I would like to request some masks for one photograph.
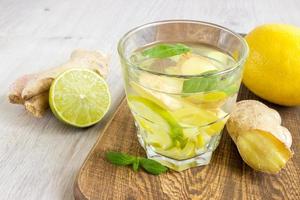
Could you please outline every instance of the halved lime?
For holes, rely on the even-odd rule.
[[[100,121],[108,110],[110,105],[111,99],[108,87],[104,79],[100,75],[93,71],[88,69],[80,69],[76,68],[65,71],[54,80],[51,86],[49,94],[49,101],[50,107],[55,116],[62,121],[68,124],[78,127],[87,127],[92,125]]]

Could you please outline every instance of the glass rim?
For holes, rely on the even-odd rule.
[[[248,55],[249,51],[249,48],[247,43],[245,39],[239,34],[229,29],[219,25],[212,23],[203,21],[183,19],[184,20],[180,20],[174,19],[176,20],[164,20],[151,22],[144,24],[141,25],[131,29],[122,36],[118,43],[118,48],[117,46],[118,53],[121,59],[125,61],[129,66],[134,68],[137,70],[145,72],[156,75],[163,76],[181,78],[205,77],[217,75],[221,75],[232,72],[233,71],[241,66],[246,59]],[[171,24],[173,23],[187,23],[207,25],[211,27],[212,27],[226,31],[233,35],[241,42],[243,51],[242,54],[241,58],[231,67],[220,71],[203,74],[184,75],[176,74],[170,74],[161,72],[157,72],[145,69],[138,66],[125,57],[124,52],[124,45],[127,40],[128,39],[136,32],[145,28],[162,24]]]

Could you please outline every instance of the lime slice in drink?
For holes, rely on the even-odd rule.
[[[135,115],[142,118],[146,119],[157,125],[163,130],[167,130],[168,134],[172,141],[172,145],[174,146],[178,146],[182,149],[184,147],[186,143],[186,139],[184,137],[183,132],[181,127],[169,112],[157,104],[143,97],[139,96],[136,96],[130,95],[127,97],[130,106]],[[161,139],[161,143],[168,142],[163,139],[164,138],[162,135]],[[155,133],[154,131],[153,134],[157,134],[156,138],[159,137],[160,132]],[[156,140],[160,142],[160,139]]]
[[[64,72],[55,79],[52,84],[50,89],[49,96],[49,101],[50,107],[55,116],[62,121],[68,124],[78,127],[87,127],[93,125],[101,120],[108,110],[110,105],[111,99],[108,87],[104,79],[100,75],[95,72],[91,70],[85,69],[71,69]]]
[[[155,123],[153,122],[138,116],[139,115],[135,115],[135,118],[139,125],[141,129],[142,129],[147,132],[147,135],[145,137],[146,143],[151,145],[156,148],[165,149],[171,148],[172,146],[172,140],[170,136],[169,137],[170,127],[168,123]]]

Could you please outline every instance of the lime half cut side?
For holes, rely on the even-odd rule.
[[[50,88],[49,97],[49,101],[50,107],[55,116],[62,121],[68,124],[78,127],[87,127],[95,124],[101,120],[108,110],[110,105],[111,99],[108,87],[104,79],[100,75],[93,71],[88,69],[71,69],[64,72],[55,79],[52,84]]]

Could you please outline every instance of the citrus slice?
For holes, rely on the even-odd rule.
[[[201,149],[203,150],[206,148],[204,148],[209,141],[210,137],[202,131],[201,133],[200,130],[202,130],[197,127],[192,127],[190,128],[184,128],[184,134],[189,140],[194,142],[195,144],[196,151],[198,152],[200,148]]]
[[[139,115],[135,115],[135,118],[141,129],[143,129],[146,133],[146,135],[144,135],[144,139],[146,142],[146,143],[151,145],[156,148],[165,149],[171,148],[172,146],[172,141],[169,135],[170,128],[168,124],[159,123],[155,123],[153,122],[138,116]]]
[[[210,141],[211,137],[212,136],[207,135],[204,131],[203,133],[200,133],[196,138],[196,145],[197,149],[200,149],[197,151],[201,150],[205,150],[206,148],[206,147]]]
[[[78,127],[87,127],[93,125],[101,120],[108,110],[110,105],[111,99],[108,87],[104,79],[100,75],[95,72],[91,70],[85,69],[71,69],[64,72],[55,79],[52,84],[50,89],[49,96],[49,101],[50,107],[55,116],[62,121],[68,124]]]
[[[223,129],[228,118],[228,116],[222,119],[220,119],[216,122],[210,125],[206,126],[202,128],[201,129],[206,133],[211,136],[217,135],[220,134]]]
[[[187,100],[195,104],[215,103],[218,102],[223,101],[228,97],[225,92],[221,91],[210,91],[212,92],[203,93],[193,94],[186,97],[184,98]]]
[[[195,149],[195,145],[194,141],[190,140],[188,140],[187,143],[183,149],[175,147],[167,150],[156,149],[157,153],[161,154],[168,157],[179,160],[184,160],[195,156],[196,154]]]
[[[142,118],[146,119],[150,121],[154,124],[157,124],[163,131],[163,129],[168,131],[169,137],[170,137],[172,141],[172,145],[175,146],[179,145],[182,149],[184,147],[186,143],[181,126],[180,126],[171,114],[166,110],[161,107],[157,104],[143,97],[138,96],[128,95],[128,100],[130,107],[134,113],[136,115]],[[161,142],[168,142],[163,140],[163,136]],[[159,132],[157,133],[152,133],[155,134],[159,134]]]

